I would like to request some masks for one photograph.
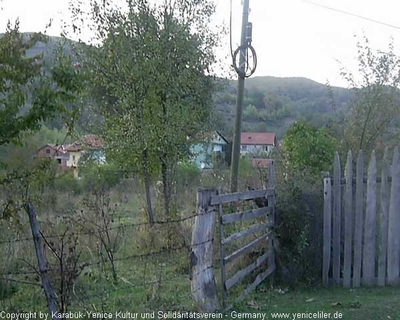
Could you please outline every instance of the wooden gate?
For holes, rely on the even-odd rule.
[[[276,270],[273,229],[276,218],[275,205],[276,201],[274,183],[274,164],[272,163],[269,168],[268,188],[243,192],[222,194],[221,189],[216,190],[206,189],[198,190],[198,210],[192,236],[191,269],[192,296],[202,311],[212,312],[220,308],[217,292],[213,262],[213,244],[214,234],[218,235],[217,239],[220,251],[221,290],[223,308],[227,310],[228,291],[250,275],[256,276],[255,280],[244,290],[236,300],[242,300]],[[230,263],[247,253],[256,253],[256,257],[252,254],[254,261],[228,278],[227,268]],[[224,205],[229,204],[237,208],[238,203],[247,201],[257,203],[259,208],[231,213],[224,212]],[[245,243],[241,242],[239,247],[231,253],[227,253],[228,246],[244,240],[249,236],[253,236],[260,235],[255,239]],[[239,232],[236,232],[227,236],[226,232],[229,226],[240,223],[244,229]],[[262,245],[265,252],[253,252],[255,248]],[[216,223],[219,228],[219,232],[215,232]],[[247,225],[248,221],[255,221],[255,223]],[[267,263],[267,268],[260,269]]]
[[[377,285],[382,286],[399,284],[400,274],[400,159],[397,147],[394,152],[393,161],[390,162],[387,149],[380,165],[382,169],[380,178],[377,172],[377,163],[375,152],[372,152],[368,167],[366,180],[364,176],[364,163],[362,151],[358,154],[355,172],[357,176],[353,177],[353,162],[352,151],[348,152],[344,178],[341,174],[341,166],[338,152],[335,157],[333,179],[329,177],[324,177],[324,216],[323,269],[322,280],[325,285],[332,283],[346,287],[358,287],[362,284],[368,286]]]

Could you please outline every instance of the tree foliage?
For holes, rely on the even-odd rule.
[[[97,40],[102,43],[86,52],[85,66],[93,84],[91,93],[96,102],[96,106],[104,118],[104,137],[108,147],[108,157],[125,167],[143,168],[140,172],[145,176],[162,173],[166,213],[170,197],[171,172],[176,163],[189,157],[189,147],[192,142],[189,138],[206,129],[211,117],[212,106],[213,78],[210,71],[215,60],[213,48],[218,44],[218,37],[209,30],[210,19],[215,7],[210,0],[194,1],[166,1],[158,5],[151,5],[146,0],[127,1],[127,12],[107,7],[95,2],[92,11],[97,29]]]
[[[316,127],[311,124],[304,121],[296,121],[289,129],[284,137],[283,144],[284,155],[289,167],[298,172],[303,172],[319,175],[323,171],[328,171],[331,167],[334,155],[337,145],[336,139],[332,137],[326,128],[317,129]]]
[[[71,57],[66,56],[58,50],[52,59],[45,60],[43,54],[33,55],[29,52],[37,42],[46,42],[47,38],[41,34],[24,34],[19,32],[19,21],[14,24],[8,23],[6,31],[0,38],[0,149],[1,154],[0,189],[3,195],[0,205],[2,210],[1,214],[3,218],[13,217],[18,222],[18,217],[14,214],[22,208],[26,199],[34,197],[33,193],[39,190],[44,181],[51,178],[54,169],[49,163],[40,161],[33,161],[33,154],[29,148],[16,148],[16,146],[25,146],[33,141],[32,136],[40,130],[44,122],[57,116],[61,116],[69,131],[73,128],[74,122],[79,111],[77,98],[83,86],[84,81],[78,69],[74,67]]]
[[[72,65],[71,58],[58,54],[51,63],[47,73],[44,67],[46,63],[43,58],[43,54],[28,57],[27,53],[38,41],[47,42],[46,37],[40,34],[23,34],[19,32],[19,25],[18,20],[13,27],[9,22],[6,32],[0,39],[0,145],[19,142],[24,134],[39,130],[43,122],[61,114],[65,115],[64,122],[71,124],[71,110],[66,109],[66,104],[74,102],[76,98],[76,94],[82,87],[82,82],[78,72]]]
[[[365,35],[362,41],[357,42],[358,56],[358,73],[354,74],[348,70],[342,69],[341,75],[348,81],[350,87],[355,91],[355,95],[350,106],[350,113],[346,115],[343,130],[343,146],[348,149],[352,149],[356,151],[362,149],[368,153],[373,149],[377,147],[377,143],[387,141],[398,136],[398,130],[394,125],[398,120],[400,108],[400,58],[394,54],[394,47],[393,42],[389,43],[387,51],[384,52],[380,51],[375,52],[371,47],[368,39]]]

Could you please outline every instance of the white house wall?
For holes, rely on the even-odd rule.
[[[267,145],[241,145],[241,149],[240,151],[241,155],[252,154],[267,154],[273,151],[274,146],[270,145],[266,146]]]

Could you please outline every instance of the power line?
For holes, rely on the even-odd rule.
[[[337,12],[362,19],[367,21],[379,24],[389,27],[399,30],[400,30],[400,27],[395,25],[394,25],[384,22],[370,18],[356,14],[352,13],[342,10],[331,7],[324,5],[308,0],[301,0],[304,2],[320,7]]]

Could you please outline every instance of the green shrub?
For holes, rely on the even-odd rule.
[[[71,192],[71,191],[76,194],[80,194],[82,190],[81,182],[74,177],[72,172],[69,172],[55,178],[54,181],[54,186],[56,190],[63,192]]]
[[[188,162],[181,162],[177,167],[175,171],[175,179],[178,186],[187,187],[187,186],[198,185],[200,180],[201,175],[201,171],[196,165],[196,164]]]
[[[81,169],[80,174],[82,178],[81,180],[82,186],[85,190],[90,190],[94,191],[99,190],[109,190],[114,187],[120,182],[123,177],[123,172],[118,170],[117,166],[110,164],[104,164],[86,163]]]
[[[322,179],[304,179],[303,174],[294,174],[288,175],[277,166],[276,180],[277,204],[276,210],[277,214],[276,229],[275,228],[278,244],[277,257],[278,267],[277,280],[283,285],[295,285],[302,284],[307,285],[319,282],[322,270],[321,259],[322,246],[323,210],[323,200]]]

